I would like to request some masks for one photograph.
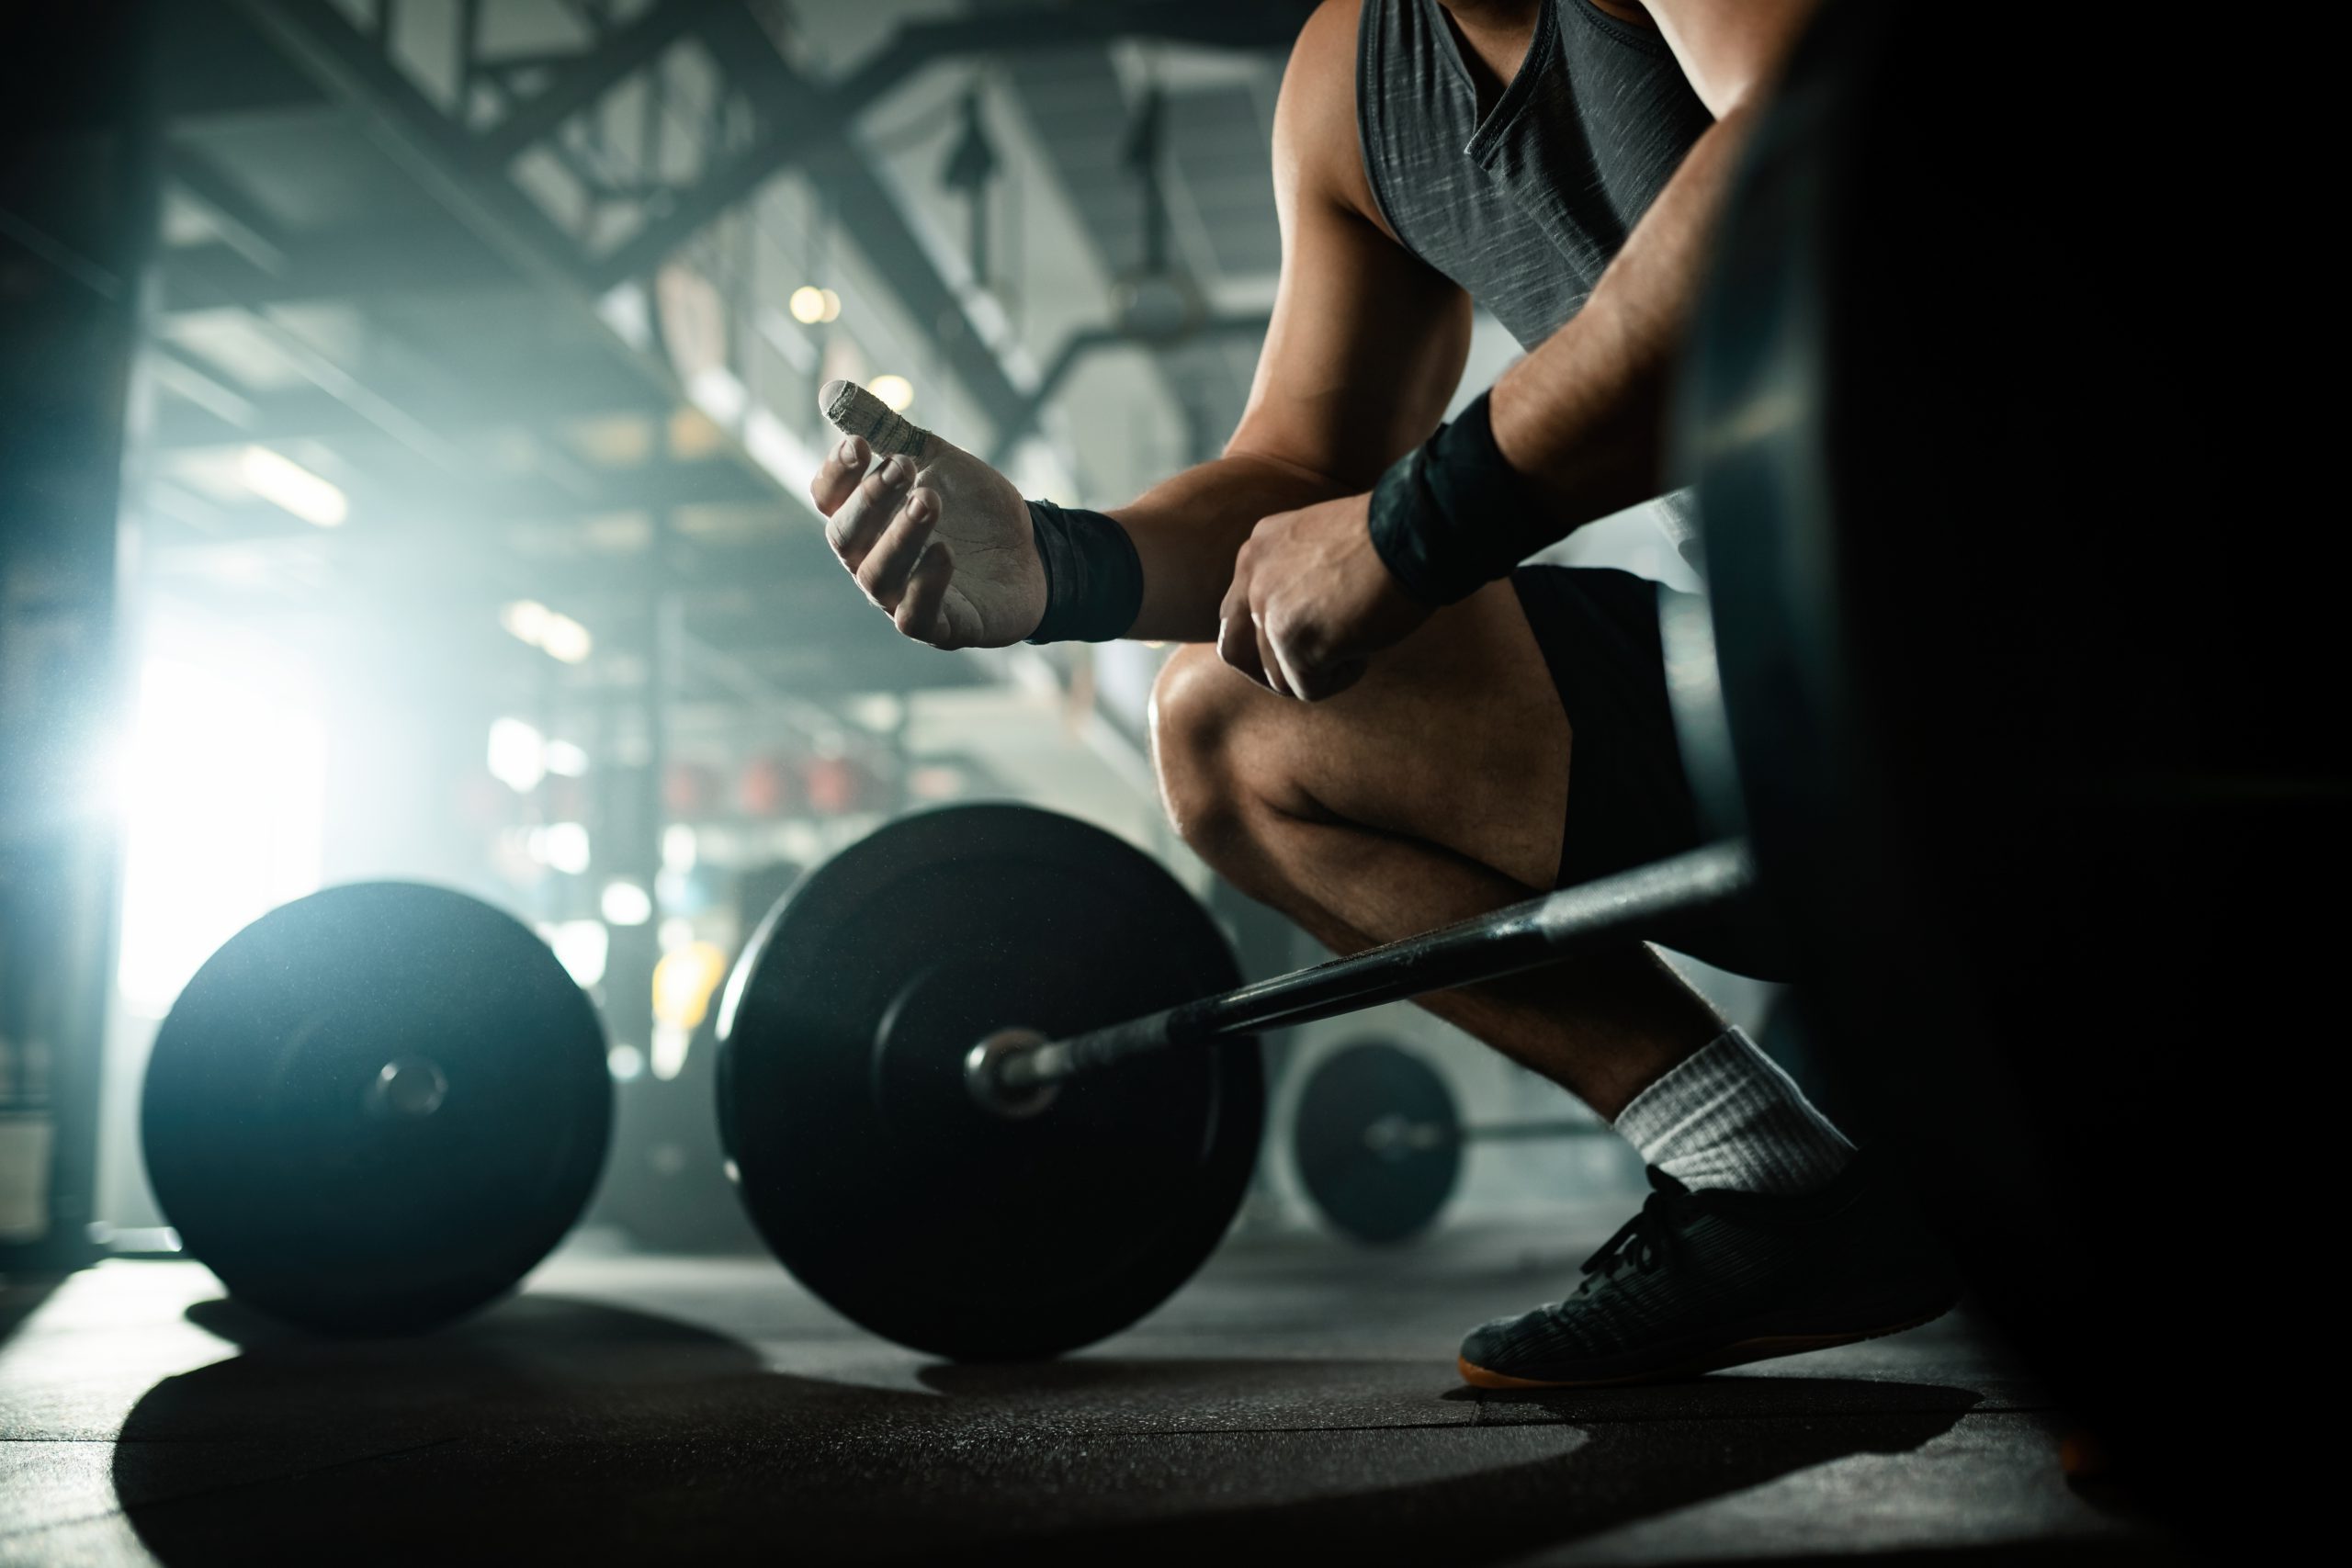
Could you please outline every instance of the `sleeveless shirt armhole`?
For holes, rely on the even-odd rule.
[[[1359,153],[1368,187],[1380,221],[1401,247],[1426,265],[1428,259],[1419,254],[1396,221],[1382,183],[1374,115],[1378,97],[1374,89],[1376,67],[1374,58],[1380,35],[1377,12],[1385,0],[1360,0],[1355,93]]]
[[[1569,6],[1584,23],[1612,40],[1654,56],[1668,56],[1671,51],[1663,36],[1655,27],[1645,28],[1611,16],[1591,4],[1591,0],[1568,0]]]

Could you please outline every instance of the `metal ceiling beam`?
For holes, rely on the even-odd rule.
[[[363,129],[413,179],[526,275],[569,292],[583,292],[575,241],[524,192],[503,178],[480,178],[474,138],[428,98],[376,45],[351,25],[329,0],[233,0],[263,33],[337,98],[360,112]]]
[[[182,141],[167,145],[164,160],[167,177],[181,197],[198,209],[222,244],[260,272],[274,276],[284,275],[288,264],[283,237],[237,186],[205,154]]]
[[[1262,339],[1272,323],[1269,313],[1211,317],[1175,340],[1144,335],[1115,327],[1079,329],[1067,337],[1028,396],[1015,419],[1000,429],[988,461],[1001,468],[1011,461],[1014,449],[1035,428],[1046,407],[1083,357],[1114,347],[1172,348],[1227,336]]]
[[[334,96],[356,111],[363,129],[409,176],[526,278],[593,315],[600,290],[584,276],[578,243],[520,188],[501,174],[484,174],[474,137],[432,102],[380,49],[348,22],[330,0],[233,0],[259,30]],[[631,367],[666,399],[684,401],[676,376],[662,358],[600,327],[595,338],[616,360]],[[729,455],[749,472],[773,482],[738,445],[728,443]]]
[[[480,154],[488,165],[502,168],[574,115],[594,105],[626,78],[658,57],[721,4],[741,6],[742,0],[658,0],[656,5],[607,36],[561,73],[548,87],[517,106],[512,113],[480,137]]]
[[[942,276],[898,201],[865,157],[839,134],[845,113],[828,88],[804,75],[786,59],[749,13],[732,9],[711,17],[704,36],[766,125],[788,125],[821,149],[805,171],[826,190],[838,220],[913,321],[932,334],[948,368],[995,426],[1016,416],[1025,400],[954,287]]]
[[[753,23],[765,52],[792,75],[781,91],[762,97],[771,112],[758,138],[748,147],[716,163],[695,186],[676,195],[634,235],[595,264],[594,276],[605,285],[651,271],[665,256],[777,174],[838,143],[858,113],[918,71],[942,59],[1099,45],[1122,38],[1147,38],[1234,49],[1288,49],[1304,19],[1301,8],[1277,4],[1204,5],[1199,0],[1132,0],[1128,3],[1009,8],[969,17],[904,24],[865,62],[831,85],[803,78],[784,62]]]
[[[526,288],[510,265],[461,231],[424,239],[407,231],[379,231],[364,230],[288,243],[280,269],[273,272],[255,266],[243,250],[221,243],[168,248],[158,260],[162,311],[168,315],[220,309],[261,310],[268,307],[413,294]]]

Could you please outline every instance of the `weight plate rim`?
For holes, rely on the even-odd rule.
[[[1322,1224],[1354,1243],[1372,1247],[1402,1247],[1430,1234],[1460,1187],[1463,1145],[1458,1134],[1463,1124],[1458,1100],[1446,1078],[1426,1054],[1387,1039],[1369,1038],[1347,1042],[1325,1053],[1306,1073],[1293,1110],[1291,1148],[1293,1169]],[[1375,1234],[1345,1223],[1311,1172],[1321,1164],[1307,1155],[1309,1111],[1320,1087],[1335,1083],[1342,1063],[1361,1064],[1376,1057],[1396,1063],[1409,1070],[1443,1107],[1446,1119],[1457,1131],[1457,1137],[1444,1146],[1442,1156],[1447,1171],[1439,1201],[1408,1228]]]
[[[789,1260],[790,1236],[764,1214],[756,1166],[744,1146],[735,1101],[746,1045],[741,1026],[759,965],[781,928],[838,878],[873,884],[920,871],[948,857],[985,860],[991,852],[1046,860],[1082,876],[1109,862],[1179,897],[1199,936],[1200,960],[1216,973],[1200,995],[1238,986],[1241,976],[1229,942],[1201,902],[1160,863],[1114,833],[1058,812],[1011,801],[937,806],[900,816],[806,872],[763,919],[731,969],[720,1010],[716,1082],[721,1140],[739,1198],[756,1230],[788,1273],[818,1300],[870,1333],[918,1350],[966,1362],[1047,1359],[1120,1332],[1152,1313],[1193,1276],[1230,1227],[1255,1172],[1266,1111],[1261,1050],[1254,1036],[1217,1045],[1213,1136],[1186,1204],[1143,1256],[1162,1260],[1159,1269],[1136,1269],[1125,1306],[1096,1314],[1082,1330],[1017,1338],[1002,1334],[929,1333],[884,1321],[848,1303]]]
[[[602,1014],[541,938],[513,913],[469,893],[436,883],[397,877],[332,884],[277,905],[245,923],[205,957],[160,1021],[141,1072],[138,1122],[144,1178],[164,1220],[178,1234],[184,1254],[203,1264],[239,1304],[294,1327],[337,1337],[424,1333],[471,1314],[509,1293],[560,1245],[585,1212],[601,1179],[611,1141],[615,1111]],[[548,1205],[548,1221],[517,1235],[505,1264],[466,1283],[408,1297],[309,1298],[294,1275],[257,1269],[186,1182],[206,1178],[187,1168],[187,1160],[203,1158],[200,1134],[174,1120],[165,1101],[171,1073],[202,1064],[177,1060],[203,1047],[199,1027],[219,1022],[189,1013],[187,1007],[220,1008],[232,997],[226,976],[254,950],[309,919],[356,917],[373,902],[379,908],[438,907],[445,919],[462,917],[512,942],[511,955],[502,954],[502,978],[512,977],[515,990],[549,987],[563,1014],[540,1020],[540,1032],[554,1044],[554,1060],[577,1059],[568,1082],[548,1086],[576,1096],[582,1119],[570,1126],[569,1155],[552,1167],[546,1187],[562,1201]]]

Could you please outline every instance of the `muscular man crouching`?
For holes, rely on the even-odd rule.
[[[826,413],[846,434],[811,487],[842,560],[904,635],[942,648],[1122,637],[1182,641],[1154,694],[1157,768],[1177,829],[1217,870],[1340,953],[1359,949],[1694,846],[1700,836],[1667,710],[1655,585],[1618,571],[1518,564],[1573,528],[1657,492],[1666,382],[1738,144],[1807,8],[1800,0],[1329,0],[1304,28],[1281,89],[1272,156],[1284,248],[1277,307],[1247,410],[1226,451],[1106,516],[1026,500],[988,466],[839,381],[825,389]],[[1665,1377],[1893,1332],[1944,1312],[1953,1286],[1883,1173],[1645,946],[1426,999],[1425,1006],[1579,1096],[1642,1152],[1654,1193],[1567,1298],[1475,1328],[1460,1348],[1462,1375],[1481,1387],[1559,1386]],[[1514,333],[1529,353],[1448,426],[1438,424],[1464,367],[1474,299]],[[1700,957],[1753,969],[1730,939]]]

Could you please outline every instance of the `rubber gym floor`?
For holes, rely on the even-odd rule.
[[[1480,1395],[1457,1384],[1451,1348],[1467,1325],[1569,1288],[1578,1260],[1622,1216],[1598,1209],[1539,1229],[1457,1229],[1401,1250],[1366,1251],[1321,1235],[1234,1239],[1165,1308],[1117,1338],[1047,1365],[957,1367],[882,1343],[832,1316],[764,1258],[644,1258],[576,1239],[506,1302],[452,1331],[409,1339],[336,1343],[296,1335],[241,1312],[194,1263],[115,1260],[47,1288],[16,1285],[0,1297],[0,1563],[938,1561],[971,1556],[1040,1562],[1714,1562],[1865,1554],[1905,1562],[2173,1562],[2171,1542],[2063,1471],[2066,1421],[1967,1310],[1911,1334],[1666,1385],[1559,1394]]]

